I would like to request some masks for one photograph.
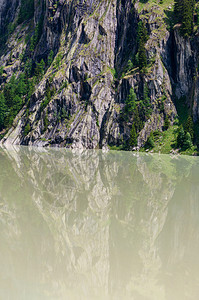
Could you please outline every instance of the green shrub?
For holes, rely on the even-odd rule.
[[[191,148],[193,145],[191,138],[191,136],[189,132],[185,133],[182,124],[179,128],[177,138],[177,148],[178,146],[181,150],[185,150]]]

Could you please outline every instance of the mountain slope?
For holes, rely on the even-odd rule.
[[[183,37],[180,33],[180,27],[176,25],[173,31],[169,25],[173,9],[173,1],[142,2],[129,0],[123,1],[105,1],[101,0],[73,1],[66,0],[54,1],[34,1],[34,15],[25,13],[28,5],[33,5],[32,0],[27,2],[11,1],[12,13],[1,3],[1,16],[8,21],[8,26],[1,25],[1,31],[4,35],[5,43],[1,50],[1,56],[0,65],[2,66],[1,89],[12,90],[8,84],[12,81],[16,88],[8,95],[4,92],[6,100],[12,94],[19,96],[18,100],[13,96],[8,113],[4,117],[2,124],[3,143],[44,146],[57,146],[75,148],[102,148],[115,145],[131,150],[134,146],[143,147],[153,131],[163,131],[166,122],[172,125],[177,115],[175,99],[185,97],[186,107],[196,123],[198,118],[197,52],[197,32],[194,33],[192,39]],[[24,90],[18,91],[21,84],[25,86]],[[6,134],[5,128],[9,129]]]

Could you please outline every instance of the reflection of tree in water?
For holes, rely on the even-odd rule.
[[[164,295],[164,284],[166,283],[166,296],[168,292],[167,279],[164,275],[167,269],[175,276],[172,264],[178,263],[178,254],[184,246],[184,252],[190,253],[189,248],[183,244],[183,236],[179,235],[179,243],[174,244],[172,236],[182,232],[182,220],[171,216],[173,212],[182,213],[183,217],[193,227],[191,233],[188,224],[184,230],[186,238],[197,233],[197,225],[192,224],[192,214],[186,215],[187,209],[186,199],[183,206],[179,199],[189,197],[189,202],[193,200],[192,213],[196,213],[196,195],[190,199],[190,195],[194,193],[196,185],[192,184],[193,172],[197,172],[197,159],[189,158],[172,159],[168,156],[150,155],[143,155],[137,156],[132,153],[118,152],[85,151],[81,153],[62,150],[40,150],[22,148],[0,151],[0,163],[2,171],[0,177],[0,197],[1,201],[0,216],[1,233],[0,238],[5,250],[1,251],[0,261],[4,263],[0,277],[8,278],[12,275],[20,280],[12,279],[13,283],[20,287],[26,270],[27,275],[26,280],[29,284],[25,287],[26,293],[31,292],[31,286],[38,287],[34,290],[40,294],[47,290],[52,293],[58,290],[60,294],[67,290],[74,289],[86,297],[90,294],[96,295],[109,293],[115,299],[125,293],[138,299],[168,299]],[[189,189],[186,193],[182,191],[182,185],[186,188],[185,182],[189,182]],[[7,265],[15,265],[15,271],[8,268],[5,272]],[[21,265],[27,269],[21,271]],[[26,261],[19,261],[22,256]]]

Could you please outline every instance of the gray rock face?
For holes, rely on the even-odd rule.
[[[198,35],[196,32],[192,38],[184,38],[180,35],[180,31],[177,25],[174,30],[173,53],[173,74],[170,76],[172,77],[175,95],[179,99],[184,98],[187,105],[188,105],[189,111],[192,116],[194,121],[197,122],[199,115],[199,106],[198,108],[199,100],[199,95],[198,90],[199,92],[198,69],[198,47],[199,43],[198,39]]]
[[[143,128],[139,133],[137,146],[142,147],[152,131],[162,130],[166,114],[172,123],[176,114],[176,110],[172,100],[175,93],[178,98],[192,94],[195,119],[198,115],[198,93],[194,86],[194,65],[196,61],[192,43],[187,39],[182,38],[177,27],[174,31],[174,35],[170,34],[165,24],[163,12],[157,7],[146,6],[144,11],[137,0],[134,6],[131,0],[123,1],[100,1],[96,0],[78,1],[59,1],[49,0],[36,3],[34,19],[36,25],[42,16],[43,22],[42,34],[32,57],[38,62],[41,58],[47,59],[50,49],[54,51],[55,57],[53,62],[40,82],[36,87],[27,108],[25,107],[16,118],[13,126],[4,138],[3,143],[20,144],[42,146],[54,146],[74,148],[105,148],[109,145],[119,145],[129,140],[133,120],[121,120],[122,112],[131,87],[136,93],[138,100],[143,100],[143,89],[147,84],[149,91],[149,100],[152,111],[150,117],[145,117]],[[26,50],[25,38],[29,31],[23,28],[23,36],[20,42],[14,43],[16,32],[21,33],[22,27],[18,26],[13,36],[9,39],[7,44],[9,51],[1,58],[0,65],[4,65],[4,71],[8,79],[14,72],[18,74],[22,71],[20,59],[20,53]],[[137,24],[141,19],[146,25],[149,37],[145,46],[148,63],[147,70],[144,75],[135,67],[127,72],[128,61],[133,59],[137,52]],[[53,91],[49,103],[44,106],[47,88]],[[27,124],[30,124],[30,131],[25,137],[24,130]],[[11,52],[13,57],[13,64],[7,63]]]
[[[2,16],[4,12],[6,4],[6,0],[0,0],[0,21],[2,25]]]
[[[195,64],[194,63],[194,55],[192,49],[191,44],[189,39],[184,39],[180,34],[178,29],[174,30],[174,35],[176,50],[175,49],[176,55],[176,83],[177,81],[175,95],[179,98],[185,95],[188,95],[191,89],[193,82],[193,75],[194,71],[193,69]]]
[[[8,23],[13,22],[17,9],[19,2],[18,0],[0,0],[0,32],[1,34],[4,33],[5,27],[7,22]]]

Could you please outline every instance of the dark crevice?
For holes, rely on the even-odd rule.
[[[100,35],[106,36],[107,34],[105,29],[100,25],[99,26],[99,31]]]
[[[85,27],[83,23],[82,25],[82,30],[81,35],[79,41],[80,44],[87,44],[91,41],[90,40],[86,34],[85,31]]]
[[[80,98],[82,102],[82,100],[87,101],[89,101],[91,94],[92,90],[91,87],[88,82],[82,81],[81,80],[80,93]]]

